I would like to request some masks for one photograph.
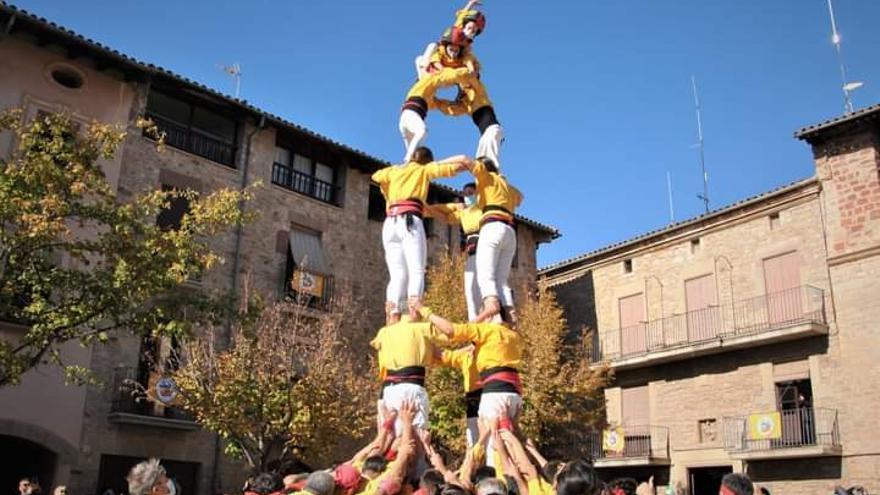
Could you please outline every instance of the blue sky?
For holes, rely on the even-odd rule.
[[[696,196],[702,187],[696,149],[696,129],[690,78],[696,75],[704,108],[705,149],[713,209],[814,173],[809,148],[791,137],[795,129],[841,114],[843,107],[838,68],[831,41],[826,0],[484,0],[489,27],[475,44],[486,85],[508,137],[501,152],[506,175],[526,193],[521,213],[559,228],[564,237],[539,250],[539,265],[546,265],[668,224],[666,173],[672,176],[676,220],[700,214],[703,206]],[[217,65],[239,61],[243,69],[242,98],[339,141],[387,160],[398,161],[404,152],[397,128],[399,107],[414,76],[412,59],[447,27],[459,2],[428,0],[249,1],[17,0],[13,3],[133,56],[157,64],[230,94],[234,85]],[[872,0],[834,0],[851,79],[867,82],[853,97],[857,107],[880,102],[880,29],[880,3]],[[470,119],[430,115],[428,143],[439,156],[475,152],[478,135]]]

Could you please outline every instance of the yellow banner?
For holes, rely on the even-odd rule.
[[[752,440],[761,440],[778,439],[782,437],[781,416],[779,412],[772,412],[768,413],[751,414],[749,417],[749,438]]]
[[[296,292],[308,294],[317,297],[323,297],[324,291],[324,277],[320,275],[310,273],[302,270],[299,270],[294,273],[292,281],[292,287]]]
[[[607,452],[623,453],[625,445],[625,438],[623,429],[618,427],[619,428],[608,429],[603,432],[603,449]]]

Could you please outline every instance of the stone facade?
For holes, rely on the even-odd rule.
[[[382,221],[369,218],[371,173],[387,163],[322,137],[164,71],[147,70],[145,65],[130,60],[122,61],[106,49],[53,28],[44,21],[6,6],[0,6],[0,21],[10,29],[0,35],[0,107],[23,106],[29,119],[39,110],[69,112],[78,120],[114,122],[127,129],[127,136],[115,160],[103,166],[121,201],[163,186],[186,187],[205,193],[224,187],[262,184],[246,208],[259,214],[255,222],[217,237],[211,246],[225,261],[204,275],[192,287],[205,290],[249,287],[271,297],[282,297],[289,250],[288,233],[295,227],[317,233],[333,283],[333,296],[363,297],[371,311],[370,318],[377,327],[383,319],[384,290],[387,278],[381,241]],[[54,369],[26,374],[23,386],[0,392],[4,406],[0,412],[0,434],[24,438],[50,451],[56,458],[54,470],[43,478],[43,484],[67,484],[71,493],[100,493],[109,486],[99,486],[98,481],[120,459],[155,457],[192,466],[194,485],[183,489],[195,495],[238,492],[243,476],[242,466],[224,459],[216,436],[199,429],[191,422],[119,413],[115,405],[120,393],[113,387],[66,388]],[[167,94],[195,99],[236,118],[237,133],[234,165],[225,165],[172,146],[157,154],[154,143],[135,126],[136,118],[144,113],[148,95],[158,87]],[[283,140],[301,148],[335,170],[336,200],[331,203],[275,184],[272,177],[277,143]],[[83,350],[74,345],[66,352],[112,385],[119,371],[138,367],[142,347],[138,338],[117,335],[109,344]],[[527,219],[520,219],[518,254],[511,281],[523,293],[536,289],[536,247],[558,236],[555,230]],[[443,251],[458,252],[459,231],[437,221],[429,235],[429,259],[437,259]],[[48,73],[59,64],[78,73],[84,81],[80,89],[65,88],[53,81]],[[441,200],[450,200],[456,194],[442,186],[431,193]],[[12,144],[7,136],[0,136],[0,156],[6,156]]]
[[[594,357],[615,369],[614,383],[606,391],[608,423],[626,430],[633,416],[650,423],[652,448],[668,433],[668,442],[645,458],[645,452],[597,461],[607,476],[654,476],[658,484],[672,486],[679,493],[695,493],[690,481],[709,468],[747,472],[755,482],[777,493],[830,493],[835,485],[863,485],[870,491],[880,491],[880,435],[873,423],[880,400],[880,384],[867,377],[880,376],[877,297],[880,293],[880,135],[877,124],[880,107],[873,107],[860,116],[847,116],[798,135],[813,146],[817,176],[697,218],[540,270],[540,279],[554,290],[569,320],[593,331]],[[781,438],[759,443],[747,429],[752,414],[781,411]],[[630,402],[628,412],[625,395],[640,387],[647,387],[646,399]],[[691,290],[688,283],[705,276],[707,290]],[[782,279],[795,289],[773,293]],[[795,408],[789,402],[792,389],[802,396]],[[632,297],[643,307],[629,305]]]

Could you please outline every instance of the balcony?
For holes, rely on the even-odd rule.
[[[113,380],[111,411],[107,418],[114,423],[158,427],[185,430],[196,430],[200,428],[192,416],[181,409],[170,406],[166,406],[160,403],[146,398],[143,389],[145,385],[138,380],[137,368],[122,367],[115,370]]]
[[[594,462],[594,466],[598,468],[648,466],[665,466],[670,464],[669,439],[669,429],[665,427],[648,425],[626,425],[610,430],[593,432],[590,436],[589,443],[591,455]],[[613,431],[617,436],[613,441],[606,437],[606,433]]]
[[[235,150],[234,144],[219,139],[197,129],[181,125],[153,113],[147,113],[147,117],[155,123],[160,132],[164,132],[166,145],[186,151],[224,165],[234,168]]]
[[[272,183],[289,190],[309,196],[329,204],[337,204],[337,186],[331,183],[323,181],[311,175],[296,170],[291,167],[278,163],[274,163],[272,171]]]
[[[839,456],[842,451],[840,440],[837,409],[825,408],[800,408],[776,412],[723,418],[724,447],[733,459],[748,460],[770,460],[821,457],[826,456]],[[778,430],[767,435],[774,438],[758,438],[753,430],[761,427],[752,423],[761,423],[761,417],[776,417],[772,422],[779,421]],[[767,431],[772,432],[772,427],[763,422]]]
[[[599,344],[593,348],[593,362],[607,362],[610,367],[620,370],[687,359],[699,356],[813,336],[827,334],[824,293],[821,289],[810,286],[801,286],[783,291],[688,312],[619,329],[598,332]]]

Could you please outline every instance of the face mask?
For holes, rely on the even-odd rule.
[[[470,207],[476,204],[476,197],[474,196],[465,196],[464,199],[464,204],[468,207]]]

